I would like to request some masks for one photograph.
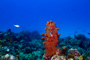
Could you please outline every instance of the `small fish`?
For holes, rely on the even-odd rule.
[[[13,25],[16,27],[21,27],[18,25]]]
[[[50,32],[50,36],[54,36],[51,34]]]
[[[89,35],[90,35],[90,33],[86,33]]]

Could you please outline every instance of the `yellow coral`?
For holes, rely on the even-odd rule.
[[[79,60],[85,60],[84,54],[83,56],[82,54],[79,58]]]
[[[74,55],[70,54],[68,54],[68,59],[73,58],[74,58]]]

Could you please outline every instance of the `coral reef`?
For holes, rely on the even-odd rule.
[[[58,38],[60,34],[57,34],[57,32],[58,28],[57,28],[55,23],[53,21],[47,22],[46,26],[47,24],[47,27],[45,28],[46,32],[47,33],[41,34],[46,37],[42,37],[42,39],[45,40],[43,43],[45,50],[44,56],[44,60],[85,60],[85,56],[88,56],[86,55],[85,55],[85,51],[87,48],[90,43],[90,42],[87,44],[86,44],[89,39],[90,41],[90,39],[87,38],[83,35],[81,34],[77,35],[76,34],[74,38],[71,38],[70,36],[64,39],[61,40],[61,43],[60,42],[58,46],[57,43],[59,42]],[[87,54],[89,54],[90,50],[89,52]],[[85,50],[83,50],[84,48]],[[63,43],[62,41],[63,40]]]
[[[42,45],[42,42],[44,41],[42,41],[39,33],[35,31],[31,32],[27,31],[23,31],[19,33],[14,33],[10,30],[12,29],[9,29],[5,32],[0,32],[1,36],[0,37],[1,41],[0,39],[0,57],[1,59],[0,60],[3,59],[1,60],[5,60],[5,55],[6,57],[8,53],[9,56],[13,56],[18,60],[35,60],[39,59],[42,60],[42,56],[44,52],[43,49],[44,49]],[[33,38],[30,37],[34,36],[33,37]]]
[[[49,25],[45,28],[46,32],[45,34],[42,34],[46,37],[42,38],[42,39],[46,39],[45,40],[41,40],[41,37],[43,37],[36,31],[31,31],[33,32],[26,31],[22,31],[18,33],[15,33],[10,30],[12,29],[8,29],[7,31],[4,31],[6,32],[0,31],[0,60],[10,60],[12,57],[12,60],[44,60],[44,57],[47,60],[90,60],[90,39],[85,36],[86,35],[81,34],[75,35],[75,37],[73,38],[69,36],[65,38],[61,38],[57,37],[61,34],[57,34],[57,32],[58,28],[56,31],[56,27],[57,28],[55,23],[51,21],[52,22],[48,22],[47,25]],[[44,42],[44,47],[42,43]],[[46,49],[47,47],[51,49]],[[60,41],[60,43],[57,42]],[[45,43],[46,41],[46,45]],[[54,32],[51,32],[52,31]],[[51,51],[48,51],[49,50]],[[51,55],[48,55],[49,54]],[[47,57],[48,56],[50,57]]]

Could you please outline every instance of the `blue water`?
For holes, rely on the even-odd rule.
[[[90,36],[90,35],[86,33],[90,33],[90,1],[88,0],[0,0],[0,31],[5,31],[9,28],[11,28],[13,32],[19,32],[23,30],[33,31],[35,30],[39,32],[40,34],[45,32],[44,29],[46,26],[47,21],[50,21],[51,20],[55,22],[57,27],[61,30],[58,31],[58,33],[61,33],[61,37],[65,37],[69,36],[69,35],[73,37],[75,33],[76,34],[83,34],[89,38]],[[17,28],[13,25],[17,24],[21,26],[18,28]]]

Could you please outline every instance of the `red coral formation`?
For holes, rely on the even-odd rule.
[[[56,53],[56,51],[60,48],[57,47],[57,43],[61,41],[58,40],[58,36],[59,38],[60,34],[61,33],[57,34],[57,30],[59,30],[59,28],[57,28],[55,23],[53,21],[47,22],[46,26],[47,25],[46,29],[45,27],[46,33],[41,34],[46,37],[41,38],[46,41],[43,42],[43,44],[45,49],[45,53],[44,56],[49,57],[50,57]]]

